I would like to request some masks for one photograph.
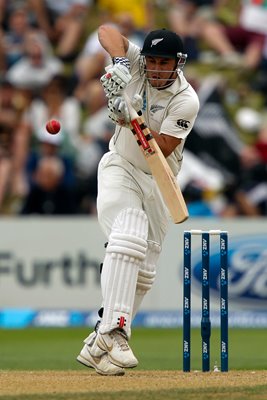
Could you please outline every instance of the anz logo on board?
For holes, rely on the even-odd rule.
[[[239,236],[235,238],[229,234],[228,245],[228,274],[229,288],[228,286],[229,299],[232,303],[234,302],[240,305],[256,307],[267,307],[267,234]],[[218,238],[210,239],[210,282],[211,296],[219,298],[220,282],[220,258]],[[202,275],[201,268],[201,249],[196,248],[192,252],[192,290],[201,291],[201,279]]]

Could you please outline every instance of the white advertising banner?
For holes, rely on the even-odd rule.
[[[103,259],[105,239],[99,228],[97,221],[93,218],[69,218],[65,219],[57,218],[39,218],[26,218],[1,220],[0,225],[1,238],[0,253],[0,307],[58,308],[77,309],[97,308],[101,301],[99,266]]]
[[[85,312],[92,311],[94,316],[101,303],[100,276],[99,268],[104,256],[104,246],[106,239],[100,229],[96,219],[92,217],[62,218],[46,218],[5,218],[0,221],[1,242],[0,247],[0,327],[4,317],[3,310],[16,310],[16,314],[18,309],[60,311],[63,316],[69,311]],[[229,231],[229,308],[233,311],[259,312],[256,317],[266,319],[267,301],[267,220],[262,218],[258,219],[216,219],[208,218],[202,219],[193,218],[180,225],[171,225],[165,241],[159,262],[155,284],[143,303],[140,311],[158,312],[181,318],[182,314],[183,268],[183,231],[193,229],[211,230],[216,229]],[[192,241],[192,311],[201,310],[201,236],[193,236]],[[215,311],[219,308],[219,237],[211,237],[210,266],[211,309]],[[71,318],[80,320],[76,314]],[[151,316],[150,323],[155,318]]]

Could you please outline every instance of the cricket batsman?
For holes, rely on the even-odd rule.
[[[126,94],[135,110],[142,113],[147,125],[176,177],[182,165],[183,149],[186,138],[191,131],[199,109],[199,103],[197,95],[184,76],[182,71],[187,58],[181,38],[177,34],[166,29],[155,30],[148,34],[141,49],[121,35],[117,29],[109,25],[101,25],[98,30],[99,40],[102,46],[109,54],[112,60],[112,64],[101,78],[102,85],[108,99],[108,114],[117,126],[110,142],[109,150],[101,159],[98,170],[98,186],[97,209],[99,223],[107,238],[106,251],[101,274],[102,305],[99,312],[100,318],[95,329],[84,341],[84,345],[76,360],[102,375],[124,375],[125,369],[137,367],[138,361],[129,344],[131,336],[131,325],[144,297],[151,288],[155,279],[157,263],[170,220],[169,214],[156,183],[131,131],[131,121],[128,104],[123,94]]]

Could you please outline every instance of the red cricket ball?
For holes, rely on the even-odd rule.
[[[60,130],[61,127],[59,122],[56,120],[51,120],[47,122],[46,127],[47,132],[51,134],[57,134]]]

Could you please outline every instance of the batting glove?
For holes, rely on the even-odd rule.
[[[137,113],[142,113],[143,105],[143,100],[142,96],[138,95],[140,94],[135,94],[131,102],[131,104]]]
[[[108,104],[108,108],[109,112],[108,115],[111,120],[116,124],[126,127],[130,127],[130,123],[131,119],[130,118],[130,114],[126,103],[123,97],[119,96],[117,96],[110,99],[109,98]]]
[[[130,63],[128,59],[123,57],[114,57],[113,60],[114,65],[108,69],[106,74],[103,75],[100,79],[101,83],[108,98],[111,98],[112,96],[116,96],[122,93],[125,88],[132,78],[130,71]]]

